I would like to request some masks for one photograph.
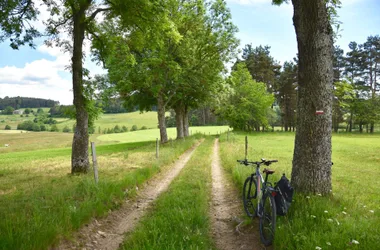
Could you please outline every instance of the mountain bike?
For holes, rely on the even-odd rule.
[[[278,160],[267,160],[263,159],[259,162],[250,162],[246,159],[244,160],[238,160],[238,162],[246,166],[255,165],[256,169],[245,181],[243,188],[243,200],[244,208],[248,216],[253,218],[255,217],[259,217],[259,228],[261,241],[266,247],[272,244],[274,237],[276,222],[276,208],[274,196],[275,196],[277,192],[270,182],[268,182],[268,176],[274,173],[274,170],[264,169],[262,172],[266,174],[264,179],[260,172],[260,167],[263,163],[265,166],[269,166]]]

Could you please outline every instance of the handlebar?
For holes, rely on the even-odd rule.
[[[250,165],[254,165],[259,166],[262,164],[267,165],[265,166],[269,166],[271,163],[278,162],[278,160],[269,160],[261,159],[261,162],[251,162],[246,159],[244,160],[237,160],[237,162],[246,166]]]

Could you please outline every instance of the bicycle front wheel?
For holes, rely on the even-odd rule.
[[[257,189],[256,180],[252,177],[248,177],[245,181],[243,189],[243,202],[246,213],[249,217],[256,217],[257,215]]]
[[[266,192],[263,196],[262,199],[262,203],[260,207],[260,224],[259,222],[260,236],[261,240],[264,245],[267,246],[271,245],[273,243],[275,231],[276,221],[276,209],[275,200],[273,196],[272,196],[270,192]]]

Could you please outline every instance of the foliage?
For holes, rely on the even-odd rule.
[[[2,113],[2,114],[9,115],[13,114],[14,108],[10,106],[7,106]]]
[[[71,132],[71,129],[67,126],[65,126],[62,130],[62,132],[69,133],[67,132]]]
[[[139,128],[135,125],[132,126],[130,131],[137,131],[138,129]]]
[[[4,129],[7,130],[11,130],[11,126],[7,125],[6,125]]]
[[[50,127],[50,131],[53,132],[58,132],[59,130],[56,124],[54,124]]]
[[[252,78],[258,82],[262,82],[266,84],[267,88],[270,93],[273,93],[276,83],[278,77],[280,73],[280,69],[281,67],[278,62],[277,63],[271,55],[270,57],[270,46],[260,46],[253,48],[251,44],[247,44],[243,49],[242,62],[244,62],[247,68],[252,76]],[[240,64],[240,61],[236,62]]]
[[[232,72],[227,81],[230,94],[229,92],[220,102],[224,104],[218,107],[217,113],[225,119],[233,129],[250,131],[260,129],[260,126],[268,126],[267,113],[268,108],[272,105],[274,99],[273,95],[269,94],[264,83],[254,81],[246,67],[243,63],[236,64],[236,70]]]
[[[15,109],[26,108],[30,112],[30,109],[33,108],[48,107],[52,107],[58,103],[59,102],[48,99],[37,98],[23,97],[9,97],[7,96],[3,98],[0,98],[0,110],[4,109],[8,106],[10,106],[14,108]]]
[[[40,36],[40,34],[31,24],[31,22],[37,20],[37,16],[39,12],[35,5],[35,2],[32,0],[8,0],[0,2],[0,43],[7,39],[10,39],[10,45],[13,49],[17,49],[21,46],[26,44],[33,48],[35,47],[33,39]]]

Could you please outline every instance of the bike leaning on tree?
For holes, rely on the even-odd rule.
[[[276,160],[269,160],[261,159],[261,161],[251,162],[246,159],[244,160],[238,160],[239,163],[248,166],[256,166],[255,171],[245,180],[243,188],[243,202],[245,211],[250,218],[259,217],[259,223],[260,239],[265,246],[268,246],[272,244],[274,239],[276,224],[276,215],[285,215],[289,209],[293,194],[293,189],[290,185],[289,181],[284,174],[274,187],[268,180],[269,175],[272,175],[275,171],[266,168],[262,171],[265,175],[265,179],[260,172],[260,165],[270,166],[272,163],[279,162]]]

